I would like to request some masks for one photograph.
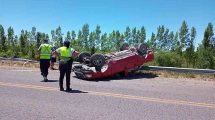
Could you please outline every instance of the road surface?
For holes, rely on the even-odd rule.
[[[49,82],[41,82],[41,77],[38,69],[9,68],[0,66],[0,120],[77,120],[215,120],[215,82],[209,81],[204,81],[168,78],[164,78],[149,74],[138,75],[127,78],[109,78],[98,81],[86,81],[75,78],[73,72],[71,75],[71,84],[73,91],[70,93],[59,91],[58,83],[59,71],[49,71]]]

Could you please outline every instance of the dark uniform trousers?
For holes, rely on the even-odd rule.
[[[63,88],[63,80],[66,73],[66,88],[70,88],[70,73],[71,75],[72,64],[73,60],[72,59],[68,61],[60,61],[59,64],[60,76],[59,80],[59,84],[60,88]]]
[[[45,77],[47,77],[48,73],[48,70],[50,66],[50,59],[40,59],[40,65],[41,75]]]

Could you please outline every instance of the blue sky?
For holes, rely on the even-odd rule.
[[[113,30],[120,30],[120,32],[124,32],[127,25],[131,28],[135,27],[139,28],[144,25],[147,33],[147,38],[150,38],[152,32],[156,33],[158,25],[163,25],[174,31],[178,31],[181,25],[183,20],[187,20],[186,21],[190,30],[192,26],[196,27],[197,31],[197,43],[201,42],[204,32],[204,31],[207,26],[208,22],[211,22],[214,26],[215,22],[215,0],[117,0],[50,0],[0,0],[0,24],[4,26],[6,29],[11,25],[14,29],[16,34],[20,34],[21,29],[30,30],[34,25],[37,29],[37,31],[45,32],[50,34],[51,30],[61,26],[63,33],[73,30],[77,31],[82,28],[83,24],[88,23],[90,26],[90,30],[94,30],[97,24],[101,26],[102,33],[106,32],[109,33]]]

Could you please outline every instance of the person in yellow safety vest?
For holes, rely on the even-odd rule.
[[[70,77],[72,66],[73,58],[76,58],[77,57],[79,53],[77,51],[70,47],[70,42],[66,40],[65,42],[64,40],[64,46],[57,49],[56,52],[59,57],[60,57],[59,66],[60,75],[59,79],[59,83],[60,91],[64,91],[63,82],[63,80],[66,73],[66,91],[69,92],[73,90],[70,87]]]
[[[48,70],[50,66],[50,59],[52,51],[52,47],[49,43],[48,45],[48,41],[49,40],[45,39],[43,45],[42,43],[38,49],[38,51],[40,59],[40,65],[41,75],[43,76],[43,80],[44,82],[48,82],[47,75],[48,77]]]

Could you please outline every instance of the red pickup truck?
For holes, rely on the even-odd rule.
[[[75,74],[76,74],[77,78],[90,80],[94,80],[100,78],[109,77],[107,76],[112,76],[119,73],[124,75],[127,76],[129,72],[136,70],[145,63],[149,62],[154,60],[154,54],[153,50],[148,50],[145,44],[142,43],[135,46],[136,47],[131,47],[126,43],[124,43],[121,47],[120,49],[121,51],[108,54],[93,54],[92,57],[89,53],[85,52],[80,53],[78,59],[80,63],[81,64],[77,64],[73,65],[73,69]]]

